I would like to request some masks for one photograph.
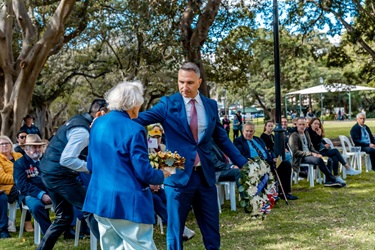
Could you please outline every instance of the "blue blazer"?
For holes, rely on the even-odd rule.
[[[166,144],[167,150],[176,151],[182,156],[186,158],[185,167],[183,171],[177,170],[177,173],[165,179],[165,184],[170,186],[181,187],[186,185],[190,178],[193,168],[196,152],[199,154],[203,170],[204,175],[209,186],[215,185],[215,169],[212,162],[211,153],[212,144],[211,139],[213,138],[215,142],[232,161],[236,165],[241,167],[248,162],[240,153],[228,138],[227,134],[222,125],[218,116],[218,109],[216,101],[210,99],[200,94],[206,112],[207,126],[205,133],[198,143],[194,139],[187,120],[185,106],[183,98],[179,92],[168,97],[161,98],[160,102],[151,109],[140,113],[136,121],[145,126],[154,123],[161,123],[165,132],[166,138]]]
[[[89,144],[89,151],[87,159],[87,167],[92,173],[91,179],[88,188],[84,205],[82,210],[104,217],[114,219],[122,219],[132,221],[136,223],[154,224],[154,209],[153,205],[152,194],[149,188],[149,184],[157,185],[162,183],[164,179],[163,172],[152,168],[149,162],[145,128],[131,120],[126,112],[112,111],[106,115],[96,119],[91,129]]]

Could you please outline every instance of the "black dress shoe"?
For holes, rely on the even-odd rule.
[[[298,198],[299,197],[290,194],[286,194],[287,201],[288,200],[297,200]],[[280,198],[285,200],[285,198],[283,194],[279,195]]]
[[[4,230],[3,230],[1,231],[0,232],[0,238],[10,238],[11,237],[8,231]]]

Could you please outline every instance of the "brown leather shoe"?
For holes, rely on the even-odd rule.
[[[34,232],[34,229],[32,225],[31,221],[25,221],[25,226],[24,227],[26,232]]]

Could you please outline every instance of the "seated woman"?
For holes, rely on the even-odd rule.
[[[7,211],[8,203],[13,203],[17,201],[19,192],[14,183],[13,174],[14,166],[14,162],[18,159],[22,157],[21,153],[14,152],[13,148],[13,144],[9,137],[5,136],[0,136],[0,238],[9,238],[10,236],[8,231],[15,232],[15,228],[14,221],[10,221],[8,226],[8,218]],[[31,216],[29,212],[25,223],[26,231],[30,231],[33,230],[31,223]],[[26,228],[26,224],[27,222],[28,228]],[[8,230],[9,225],[9,231]]]
[[[333,162],[333,169],[334,175],[337,181],[344,183],[346,182],[338,175],[338,161],[346,168],[346,174],[351,175],[358,175],[360,172],[351,168],[345,161],[339,151],[335,148],[331,148],[329,144],[325,142],[323,138],[325,137],[324,129],[321,122],[319,118],[314,118],[311,120],[310,127],[306,130],[308,130],[312,143],[314,147],[321,155],[329,157]]]
[[[264,126],[264,132],[262,133],[260,137],[265,143],[268,150],[273,152],[274,154],[274,135],[272,134],[274,127],[274,122],[272,121],[267,121]],[[285,159],[283,160],[290,161],[291,163],[292,159],[291,155],[290,153],[286,147],[285,148]],[[286,121],[286,118],[282,118],[285,119]]]

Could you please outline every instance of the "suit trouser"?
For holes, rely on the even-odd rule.
[[[37,249],[52,249],[60,235],[69,229],[71,223],[74,217],[73,205],[80,209],[82,209],[86,194],[86,187],[84,186],[77,180],[75,175],[55,176],[42,174],[42,179],[44,184],[48,190],[48,193],[52,201],[56,216],[55,220],[48,229]],[[99,232],[97,222],[91,213],[82,212],[86,221],[96,238],[99,238]]]
[[[196,171],[193,170],[188,184],[184,187],[178,188],[165,185],[165,189],[167,200],[168,223],[167,230],[167,248],[170,250],[178,250],[183,248],[182,244],[183,240],[182,237],[186,219],[191,208],[192,207],[203,237],[204,245],[207,250],[220,249],[219,217],[219,213],[217,203],[217,193],[215,184],[211,187],[207,184],[202,170]]]
[[[372,166],[372,170],[374,170],[375,172],[375,149],[370,147],[363,147],[362,146],[361,151],[368,153],[366,154],[369,154]]]

